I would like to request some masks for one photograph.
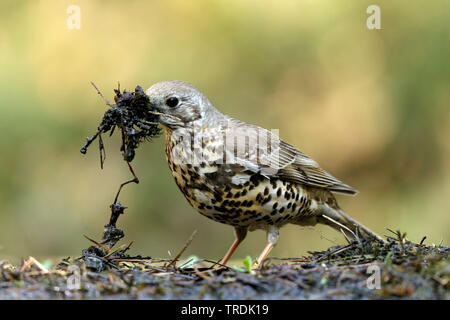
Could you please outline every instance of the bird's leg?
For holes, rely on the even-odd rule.
[[[243,228],[235,227],[235,240],[225,255],[221,262],[222,265],[225,265],[228,261],[241,242],[245,239],[247,233],[247,229],[245,228]]]
[[[253,266],[252,268],[255,269],[259,267],[266,258],[272,249],[274,248],[278,241],[279,237],[279,231],[277,227],[271,226],[271,227],[267,232],[267,243],[264,249]]]
[[[258,258],[255,266],[260,266],[265,259],[273,248],[275,246],[272,243],[268,242],[265,247],[264,249]]]

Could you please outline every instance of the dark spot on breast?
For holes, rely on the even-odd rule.
[[[216,201],[220,202],[222,201],[222,197],[218,192],[214,192],[214,196],[216,200]]]
[[[280,197],[282,193],[282,190],[280,186],[277,191],[277,196]]]
[[[267,186],[264,190],[264,194],[266,197],[269,193],[269,189]]]
[[[247,190],[245,189],[241,192],[241,196],[245,196],[247,194]]]
[[[214,206],[214,208],[215,210],[223,213],[226,212],[225,208],[217,206]]]
[[[236,209],[233,207],[231,207],[227,209],[227,212],[231,214],[231,213],[235,212]]]
[[[270,214],[273,216],[277,214],[277,211],[275,210],[273,210]]]
[[[230,215],[229,216],[230,219],[234,219],[240,216],[240,214],[236,212],[234,213],[233,213]]]
[[[283,206],[281,209],[280,207],[279,213],[283,213],[285,209]]]
[[[267,202],[271,201],[271,195],[268,196],[268,197],[264,199],[264,201],[260,204],[263,205],[267,203]]]
[[[218,174],[216,170],[215,172],[211,172],[207,173],[204,174],[207,179],[210,180],[214,180],[214,181],[218,179]]]
[[[258,185],[260,181],[260,175],[256,174],[255,174],[250,177],[250,181],[255,187],[258,186]]]
[[[262,193],[258,193],[256,197],[256,201],[259,202],[261,202],[263,198],[263,197]]]
[[[304,206],[306,199],[306,198],[302,196],[300,199],[300,204],[301,202],[302,206]]]
[[[284,197],[286,200],[290,200],[290,195],[287,190],[284,195]]]
[[[276,201],[273,205],[273,209],[275,210],[277,208],[278,204]]]
[[[240,192],[239,191],[234,194],[234,198],[236,199],[240,197]]]
[[[292,205],[292,211],[295,211],[297,206],[295,203]]]
[[[270,179],[270,183],[271,183],[273,189],[276,189],[277,185],[276,180],[274,179]]]
[[[257,215],[257,211],[256,210],[253,210],[249,211],[249,212],[252,217],[255,217]]]

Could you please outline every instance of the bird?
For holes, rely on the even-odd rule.
[[[289,223],[302,226],[327,225],[343,233],[347,240],[364,238],[369,240],[384,242],[381,237],[351,217],[339,207],[334,193],[353,195],[357,193],[355,189],[339,180],[323,169],[316,162],[293,146],[281,140],[276,132],[236,119],[224,114],[214,107],[207,97],[191,84],[180,80],[172,80],[155,83],[147,90],[150,106],[160,114],[159,120],[165,132],[165,152],[169,168],[178,187],[191,206],[202,215],[215,221],[234,227],[235,239],[221,261],[224,266],[238,247],[246,237],[248,231],[265,230],[267,237],[266,245],[254,264],[259,267],[278,242],[280,228]]]

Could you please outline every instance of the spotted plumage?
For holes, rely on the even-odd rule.
[[[222,262],[225,263],[249,231],[260,229],[267,230],[268,244],[258,260],[260,263],[278,240],[279,228],[287,224],[310,225],[324,223],[344,232],[350,237],[363,236],[382,240],[379,236],[357,222],[340,209],[332,192],[355,194],[355,190],[332,176],[321,168],[317,163],[290,145],[279,139],[277,135],[267,130],[232,118],[221,113],[215,109],[206,97],[190,84],[179,81],[169,81],[156,84],[147,90],[151,105],[166,115],[159,118],[165,129],[166,137],[166,157],[172,174],[176,183],[187,200],[199,213],[212,220],[235,227],[236,240]]]

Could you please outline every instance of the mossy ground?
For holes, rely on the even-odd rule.
[[[29,260],[27,265],[14,266],[5,261],[0,261],[0,299],[220,299],[449,299],[450,265],[448,259],[450,247],[412,243],[406,239],[406,235],[396,231],[384,245],[362,241],[355,241],[347,245],[333,247],[321,252],[311,252],[307,257],[282,259],[270,258],[257,270],[251,270],[248,260],[243,262],[242,267],[234,268],[221,267],[213,262],[195,258],[188,258],[183,261],[126,255],[124,248],[103,257],[93,255],[83,256],[74,260],[66,259],[52,269],[47,270],[44,266]],[[79,289],[71,287],[75,284],[79,278]]]

